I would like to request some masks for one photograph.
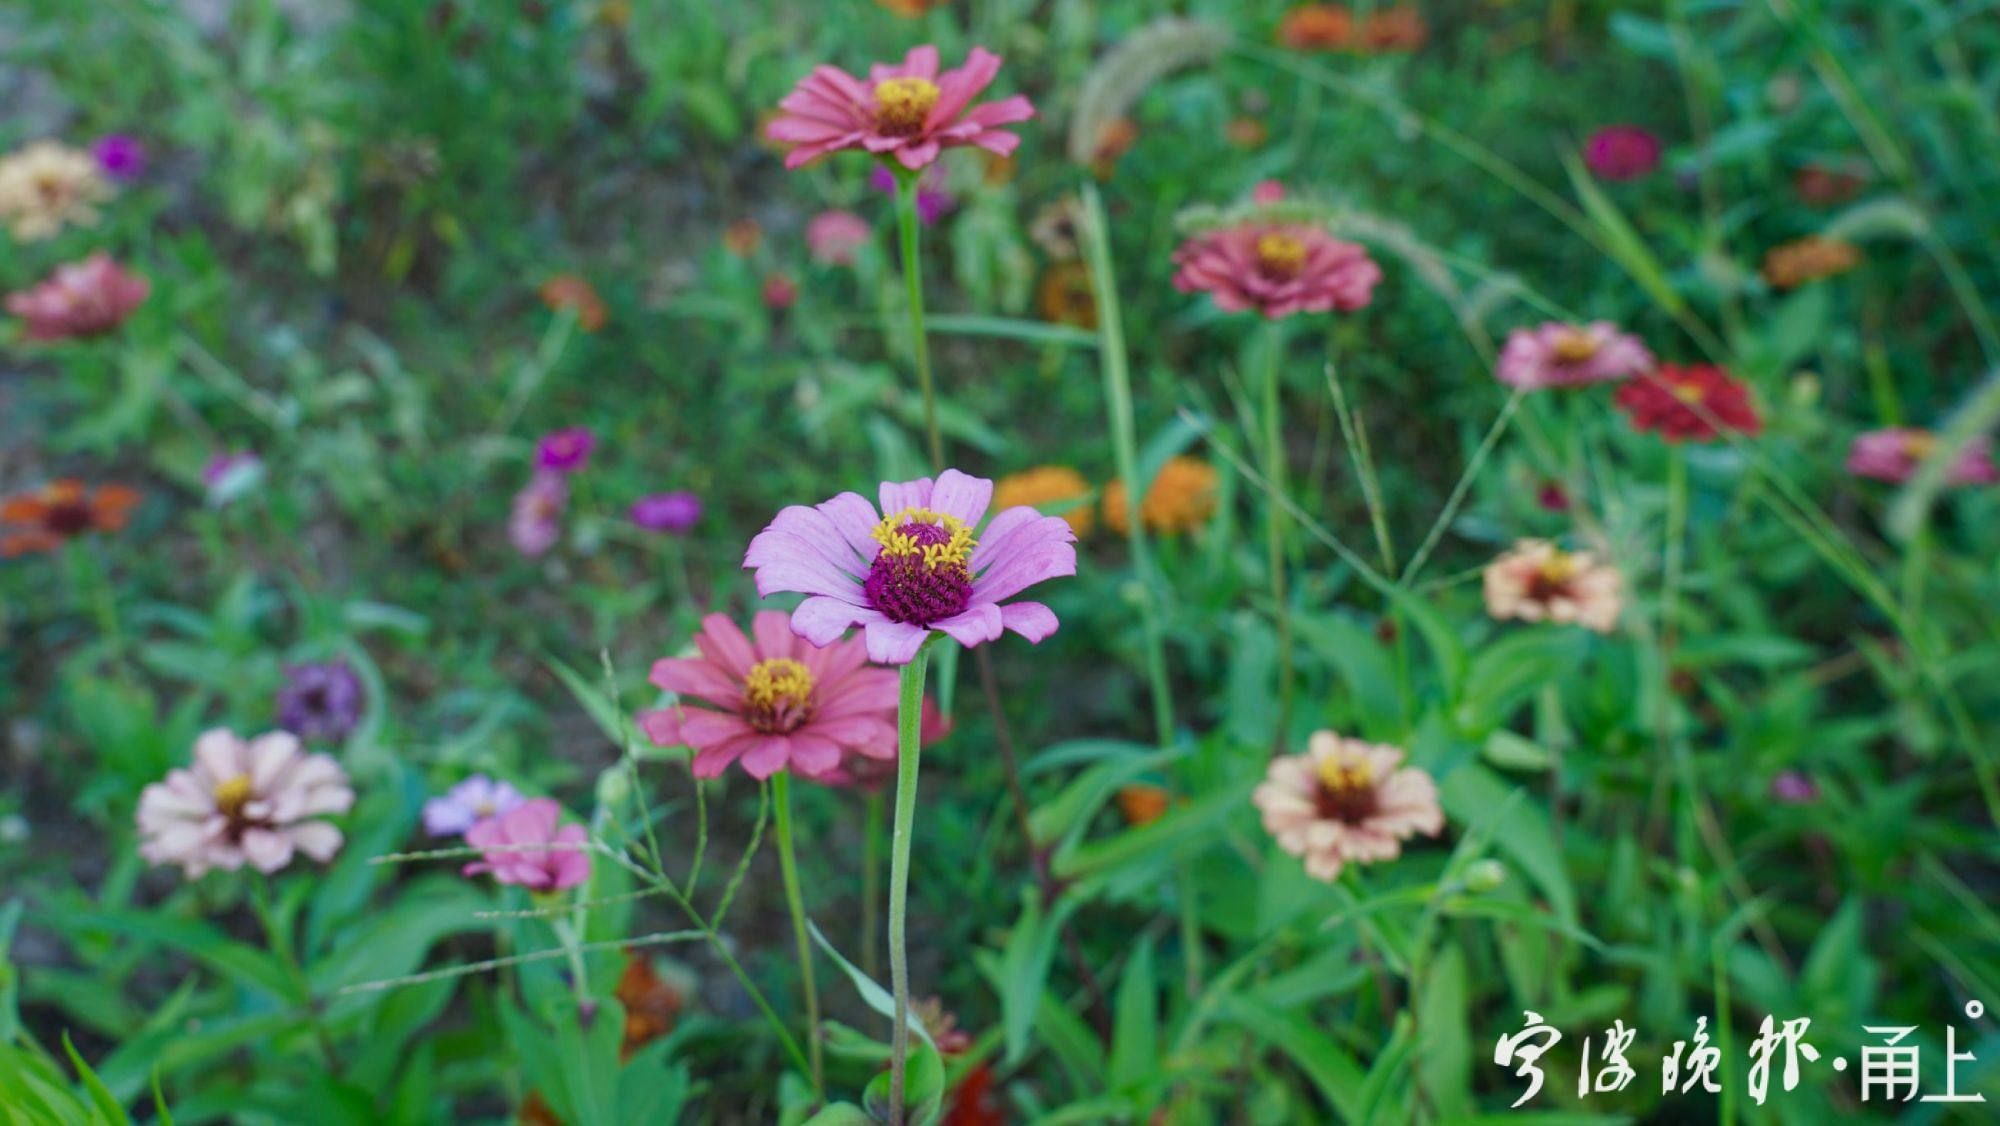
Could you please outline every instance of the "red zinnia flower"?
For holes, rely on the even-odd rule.
[[[1761,432],[1762,422],[1750,400],[1749,388],[1720,368],[1707,365],[1663,365],[1654,372],[1627,382],[1620,390],[1614,402],[1627,413],[1635,429],[1656,431],[1668,442],[1713,440],[1725,429],[1752,436]]]

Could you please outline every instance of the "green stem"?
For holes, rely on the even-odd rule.
[[[919,174],[899,171],[897,175],[897,207],[900,248],[912,329],[912,347],[923,401],[928,451],[934,471],[942,471],[945,462],[926,332],[919,247],[919,216],[918,212]]]
[[[268,876],[258,872],[252,882],[251,902],[272,950],[286,970],[296,992],[296,1000],[305,1010],[306,1018],[330,1073],[338,1078],[343,1070],[331,1036],[322,1021],[313,997],[309,980],[293,949],[289,929],[280,926],[272,902]]]
[[[1286,496],[1286,462],[1283,444],[1281,410],[1282,331],[1276,322],[1267,322],[1265,333],[1265,378],[1263,382],[1262,417],[1265,477],[1274,497],[1266,507],[1266,539],[1278,652],[1278,711],[1275,740],[1281,746],[1287,737],[1292,706],[1294,677],[1286,573],[1286,542],[1285,508],[1279,499]]]
[[[776,829],[785,894],[792,919],[807,1014],[807,1032],[811,1066],[811,1077],[815,1092],[824,1093],[822,1045],[818,1035],[819,1003],[814,975],[811,945],[796,866],[790,793],[790,770],[778,772],[773,781],[776,804]]]
[[[879,977],[879,957],[876,936],[881,897],[881,864],[883,828],[886,817],[884,799],[878,791],[867,794],[864,811],[863,872],[861,919],[863,939],[861,945],[863,971],[872,979]]]
[[[890,1126],[903,1126],[907,1051],[909,1047],[909,989],[906,941],[907,896],[912,830],[916,809],[919,774],[921,706],[928,655],[928,640],[900,673],[898,726],[899,734],[897,784],[894,811],[889,899],[889,949],[894,1005],[894,1025],[892,1036],[890,1113]]]

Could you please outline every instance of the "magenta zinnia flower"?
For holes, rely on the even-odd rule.
[[[1299,312],[1352,311],[1366,306],[1383,273],[1361,246],[1337,239],[1317,226],[1252,220],[1192,237],[1174,253],[1175,287],[1183,293],[1207,291],[1220,309],[1233,312],[1254,309],[1271,320]]]
[[[717,710],[678,705],[640,715],[640,724],[657,746],[689,745],[697,752],[690,767],[697,777],[714,778],[740,757],[745,771],[760,780],[788,767],[810,777],[836,769],[844,752],[894,759],[896,748],[897,675],[887,670],[868,667],[866,649],[859,640],[834,641],[822,647],[794,634],[783,611],[760,611],[752,620],[753,641],[723,614],[708,614],[694,640],[701,656],[656,661],[649,680],[661,689],[712,704]]]
[[[466,831],[464,839],[469,846],[483,850],[482,859],[465,865],[461,871],[468,876],[490,871],[499,883],[516,885],[540,892],[567,889],[588,881],[591,865],[586,849],[587,832],[583,825],[574,823],[557,828],[563,811],[555,799],[541,798],[523,803],[504,813],[478,822]]]
[[[919,170],[932,163],[945,147],[973,145],[1006,157],[1020,144],[1018,136],[997,127],[1031,119],[1036,111],[1026,97],[1018,95],[973,107],[972,100],[992,84],[1002,60],[983,48],[973,47],[964,66],[939,74],[939,52],[933,45],[913,47],[901,64],[875,64],[865,82],[831,65],[820,65],[779,104],[783,111],[765,131],[771,140],[795,146],[786,156],[786,167],[792,170],[831,152],[857,148],[896,161],[906,169]]]
[[[191,767],[169,771],[164,780],[143,789],[137,813],[141,856],[151,864],[179,864],[189,878],[198,878],[210,869],[237,870],[247,863],[265,874],[283,869],[300,851],[320,863],[331,859],[344,841],[340,829],[322,818],[347,812],[355,796],[341,767],[329,756],[306,753],[296,736],[277,731],[244,740],[224,728],[204,732],[195,743]]]
[[[9,295],[5,302],[6,311],[25,320],[25,336],[31,340],[51,341],[100,335],[118,327],[151,293],[148,279],[123,268],[101,251],[81,261],[57,267],[47,280],[29,289]]]
[[[1496,369],[1497,379],[1510,386],[1526,389],[1579,385],[1620,380],[1641,374],[1657,366],[1653,356],[1637,338],[1620,332],[1609,322],[1596,322],[1581,326],[1552,321],[1531,329],[1517,329],[1509,335]]]
[[[819,264],[843,266],[853,265],[860,249],[872,238],[872,227],[866,219],[852,211],[835,209],[822,212],[810,220],[804,232],[810,255]]]
[[[120,183],[128,183],[142,176],[148,163],[144,145],[138,138],[125,134],[112,134],[101,138],[92,145],[92,153],[105,176]]]
[[[1892,482],[1904,482],[1913,475],[1920,464],[1936,452],[1937,440],[1930,431],[1916,428],[1890,428],[1861,433],[1852,441],[1846,467],[1854,476]],[[2000,466],[1996,466],[1988,439],[1982,436],[1969,445],[1947,472],[1945,482],[1951,485],[1993,484],[2000,481]]]
[[[566,474],[579,471],[586,466],[596,443],[593,432],[588,427],[572,427],[547,433],[538,441],[536,453],[536,469]]]
[[[544,471],[536,473],[529,483],[514,498],[508,530],[512,543],[523,555],[534,557],[544,554],[561,539],[561,519],[568,500],[568,487],[563,476],[557,473]]]
[[[744,566],[755,570],[758,593],[796,592],[810,595],[792,614],[792,629],[813,644],[829,644],[853,625],[863,626],[869,658],[884,664],[907,664],[934,629],[969,647],[998,638],[1008,628],[1036,643],[1053,633],[1059,624],[1053,612],[1039,602],[1002,602],[1032,585],[1075,573],[1074,533],[1066,521],[1021,505],[1002,511],[975,534],[991,502],[993,482],[948,469],[938,477],[879,486],[881,513],[858,493],[846,492],[814,507],[788,506],[750,543]]]
[[[1660,141],[1649,131],[1634,125],[1614,125],[1599,129],[1587,139],[1583,152],[1585,163],[1597,177],[1611,181],[1625,181],[1641,178],[1653,172],[1659,165],[1662,149]]]
[[[682,534],[691,529],[699,520],[703,511],[701,499],[695,494],[686,490],[643,496],[630,507],[629,516],[633,523],[640,528],[649,531]]]

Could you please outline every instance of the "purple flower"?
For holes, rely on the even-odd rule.
[[[1917,428],[1888,428],[1861,433],[1853,440],[1845,466],[1854,476],[1892,482],[1907,481],[1924,461],[1936,453],[1938,440],[1930,431]],[[1981,436],[1965,449],[1959,460],[1947,471],[1944,480],[1947,485],[1985,485],[2000,482],[2000,467],[1994,460],[1989,439]]]
[[[1641,127],[1630,125],[1614,125],[1602,128],[1591,135],[1586,142],[1583,155],[1588,168],[1599,178],[1610,181],[1626,181],[1644,177],[1656,170],[1660,162],[1662,147],[1657,137]]]
[[[1793,770],[1787,770],[1774,777],[1770,783],[1769,792],[1772,799],[1783,804],[1810,804],[1819,800],[1820,790],[1816,783],[1806,774]]]
[[[100,169],[108,179],[120,182],[132,182],[144,174],[147,164],[147,155],[144,145],[135,137],[125,134],[110,134],[93,143],[92,152]]]
[[[933,164],[918,180],[916,205],[920,222],[925,225],[931,225],[955,208],[956,201],[946,188],[942,164]],[[870,182],[875,189],[893,196],[897,190],[896,176],[887,166],[878,164],[871,173]]]
[[[360,719],[363,701],[362,685],[352,666],[342,659],[334,661],[286,666],[287,682],[277,696],[276,707],[279,727],[305,740],[339,742],[351,732]]]
[[[577,823],[557,828],[563,811],[555,800],[544,798],[525,802],[507,813],[475,823],[465,834],[467,844],[483,850],[482,860],[463,866],[465,876],[489,872],[500,882],[540,892],[567,889],[588,881],[591,865],[585,828]]]
[[[216,455],[203,470],[202,479],[207,491],[207,503],[212,507],[223,507],[255,490],[264,478],[264,466],[260,458],[253,452],[224,452]]]
[[[524,556],[535,557],[546,553],[561,537],[561,519],[568,500],[568,486],[559,473],[539,472],[514,498],[508,531],[513,544]]]
[[[644,530],[680,534],[687,532],[700,519],[704,508],[699,497],[686,490],[645,496],[633,504],[630,510],[630,517],[633,523]]]
[[[423,811],[423,821],[428,834],[441,837],[461,835],[481,821],[508,813],[524,804],[528,800],[509,783],[495,780],[485,775],[472,775],[441,795],[426,802]]]
[[[536,468],[541,470],[567,474],[584,469],[595,446],[594,434],[587,427],[573,427],[548,433],[538,443],[536,454]]]
[[[974,535],[991,502],[993,482],[948,468],[938,477],[879,486],[880,514],[864,497],[848,491],[814,507],[788,506],[751,542],[743,565],[755,571],[759,595],[794,592],[810,595],[792,614],[793,631],[815,645],[828,645],[853,625],[863,626],[869,658],[884,664],[907,664],[935,629],[969,647],[996,639],[1008,628],[1036,643],[1053,633],[1059,624],[1051,609],[1038,602],[1001,603],[1031,585],[1076,573],[1075,535],[1067,522],[1022,505],[1002,511]]]

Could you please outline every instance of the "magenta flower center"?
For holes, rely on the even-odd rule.
[[[755,663],[745,678],[744,692],[745,718],[756,730],[769,734],[789,734],[805,724],[811,717],[813,706],[812,695],[816,680],[803,663],[789,658],[772,658]]]
[[[955,517],[925,509],[911,508],[884,518],[871,534],[883,546],[873,563],[863,585],[871,606],[893,621],[925,627],[963,612],[972,600],[972,579],[969,560],[976,542],[969,528]]]
[[[1321,818],[1341,821],[1350,824],[1361,824],[1378,811],[1379,799],[1372,770],[1367,762],[1344,762],[1335,758],[1328,758],[1320,763],[1317,770],[1316,811]]]
[[[937,85],[920,77],[897,77],[885,79],[877,83],[874,90],[876,105],[876,130],[886,136],[912,136],[921,131],[930,112],[939,99],[940,91]]]
[[[1282,281],[1294,279],[1302,273],[1308,252],[1302,239],[1294,235],[1274,230],[1259,237],[1255,246],[1259,269],[1271,278]]]

